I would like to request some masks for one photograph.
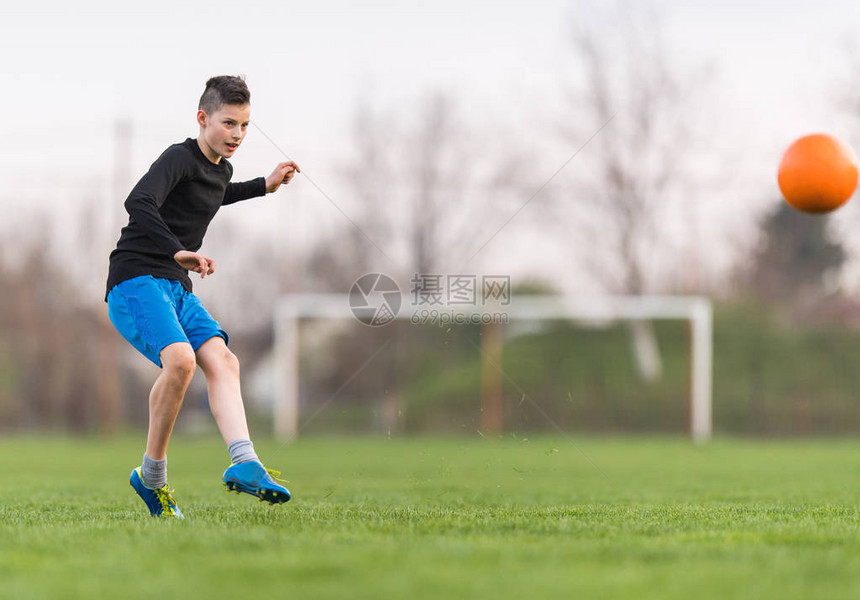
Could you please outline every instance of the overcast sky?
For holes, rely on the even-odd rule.
[[[122,116],[134,122],[131,164],[135,179],[167,145],[196,134],[194,114],[204,81],[213,74],[245,73],[253,94],[252,119],[325,188],[333,176],[331,158],[347,152],[349,120],[359,97],[407,110],[426,91],[443,90],[456,96],[467,119],[496,120],[528,132],[543,103],[557,102],[558,84],[570,57],[565,35],[569,21],[588,9],[587,3],[552,0],[538,3],[456,0],[357,3],[345,1],[295,2],[290,1],[181,3],[158,0],[133,4],[113,2],[6,2],[0,10],[0,63],[4,141],[0,171],[0,205],[12,213],[50,200],[58,186],[109,196],[113,122]],[[860,3],[850,1],[668,0],[659,3],[670,45],[681,68],[706,61],[714,65],[719,89],[719,122],[726,136],[715,143],[737,149],[735,158],[752,165],[749,189],[762,196],[775,185],[775,168],[782,147],[801,134],[824,129],[858,143],[845,116],[833,108],[848,65],[847,42],[860,34]],[[257,176],[283,157],[254,129],[234,162],[237,179]],[[536,163],[528,167],[552,173],[559,165]],[[316,192],[306,185],[300,192],[311,203]],[[747,195],[736,195],[726,203],[745,203]]]
[[[490,105],[500,113],[517,104],[516,91],[534,101],[533,90],[551,91],[567,58],[565,27],[587,4],[554,0],[536,3],[450,0],[358,3],[352,2],[223,2],[189,3],[156,1],[143,3],[89,2],[5,2],[0,14],[0,65],[4,82],[1,103],[5,117],[4,177],[38,173],[47,160],[57,168],[90,169],[98,163],[115,116],[131,116],[146,139],[140,150],[148,162],[152,147],[196,133],[192,116],[204,80],[213,73],[246,73],[254,96],[253,116],[279,142],[298,156],[322,156],[341,139],[356,97],[364,92],[389,103],[413,101],[423,90],[441,88],[459,95],[467,106]],[[860,3],[847,1],[739,1],[669,0],[659,3],[678,60],[714,60],[728,100],[738,106],[737,122],[758,123],[764,135],[789,138],[810,128],[839,126],[824,102],[830,94],[822,87],[838,76],[845,40],[860,32]]]

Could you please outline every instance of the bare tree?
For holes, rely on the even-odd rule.
[[[580,231],[588,232],[589,267],[608,291],[636,295],[654,290],[656,265],[666,242],[661,224],[672,206],[672,199],[689,179],[689,158],[693,137],[688,119],[691,93],[707,76],[704,66],[691,77],[683,74],[671,61],[658,16],[629,2],[616,2],[610,8],[591,6],[574,14],[570,37],[579,81],[570,95],[570,109],[565,124],[576,118],[581,125],[560,127],[568,144],[580,144],[599,129],[581,158],[588,167],[578,170],[577,194],[581,201],[574,203]],[[649,381],[659,376],[660,366],[656,342],[650,323],[634,322],[633,339],[641,374]]]
[[[392,146],[398,135],[397,124],[392,115],[374,110],[368,101],[364,100],[357,105],[352,121],[352,136],[353,156],[340,168],[347,195],[347,215],[331,237],[321,240],[311,254],[310,273],[315,279],[311,285],[345,292],[355,279],[394,251],[393,239],[396,231],[389,214],[396,212],[397,198],[394,161],[396,153]]]
[[[487,205],[488,191],[493,184],[493,158],[478,148],[474,126],[462,122],[455,101],[442,93],[432,93],[419,100],[407,111],[374,110],[368,101],[358,104],[353,121],[353,153],[342,170],[346,194],[344,208],[351,221],[344,220],[332,238],[322,242],[313,259],[330,268],[330,273],[346,276],[338,282],[341,290],[371,265],[384,265],[385,272],[407,283],[414,273],[433,273],[456,264],[474,242],[472,233],[478,216]]]
[[[373,110],[369,101],[358,104],[353,123],[353,153],[342,172],[347,195],[343,204],[352,222],[345,220],[333,239],[324,240],[313,255],[311,272],[326,279],[319,284],[345,292],[360,274],[379,269],[398,280],[407,298],[414,275],[441,274],[459,262],[474,243],[472,230],[489,196],[486,190],[493,185],[493,157],[479,150],[473,125],[463,123],[453,99],[437,92],[420,99],[406,111]],[[379,402],[380,426],[387,430],[398,430],[402,421],[403,410],[398,379],[406,368],[402,363],[407,336],[403,328],[395,323],[381,329],[365,332],[357,346],[340,345],[341,363],[348,369],[359,367],[367,357],[368,342],[375,347],[388,343],[387,352],[378,359],[387,361],[382,378],[386,383],[386,390]]]
[[[96,405],[93,401],[100,376],[94,357],[96,312],[80,306],[73,300],[76,282],[69,279],[46,249],[49,235],[43,233],[35,236],[35,241],[13,266],[0,261],[0,280],[4,292],[0,296],[0,428],[66,428],[77,431],[87,431],[97,422]]]

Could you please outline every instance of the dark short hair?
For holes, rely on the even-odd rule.
[[[216,112],[222,105],[244,105],[250,103],[250,93],[243,76],[224,76],[211,77],[206,83],[206,87],[200,99],[198,108],[209,114]]]

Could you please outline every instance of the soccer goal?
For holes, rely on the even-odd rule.
[[[683,296],[619,296],[588,298],[556,296],[513,296],[503,308],[509,323],[533,321],[560,320],[594,324],[606,324],[624,321],[683,320],[690,324],[690,356],[689,433],[695,442],[709,440],[712,432],[712,304],[707,298]],[[299,391],[300,321],[305,320],[360,318],[347,294],[294,294],[283,296],[279,301],[275,314],[274,349],[275,390],[273,404],[274,432],[279,439],[294,440],[299,432]],[[486,313],[487,306],[465,306],[455,310],[466,322],[481,323],[481,313]],[[396,319],[416,319],[408,310],[390,311],[390,303],[383,302],[385,322]],[[501,369],[493,363],[492,349],[482,354],[483,372],[501,373]],[[487,319],[483,324],[498,330],[501,326]],[[501,344],[501,335],[487,336],[486,340],[498,339]],[[493,384],[482,378],[482,386],[487,387]],[[401,305],[395,297],[393,304]]]

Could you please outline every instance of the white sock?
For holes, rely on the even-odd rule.
[[[247,439],[238,439],[230,442],[227,447],[229,453],[233,464],[239,464],[244,462],[255,461],[259,462],[259,459],[254,450],[253,444],[254,443]]]

